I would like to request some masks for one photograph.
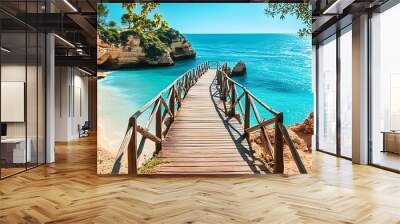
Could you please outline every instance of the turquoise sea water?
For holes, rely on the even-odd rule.
[[[225,61],[232,67],[240,60],[245,61],[247,68],[247,75],[235,79],[248,88],[257,97],[276,110],[284,113],[285,124],[289,125],[298,122],[302,122],[313,109],[313,102],[311,66],[311,38],[301,38],[296,35],[284,34],[186,34],[186,38],[190,41],[197,53],[197,58],[177,62],[175,66],[139,69],[127,69],[112,71],[107,78],[99,81],[99,124],[104,119],[114,126],[114,129],[122,126],[122,131],[126,127],[127,121],[131,115],[181,74],[188,70],[205,61],[217,61],[221,63]],[[269,117],[266,112],[260,109],[260,113],[265,117]]]

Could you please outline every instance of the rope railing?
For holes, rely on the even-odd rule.
[[[163,140],[167,134],[174,120],[176,112],[180,109],[183,101],[187,95],[191,87],[195,85],[201,76],[207,72],[209,68],[209,62],[205,62],[195,68],[188,71],[180,76],[173,82],[159,93],[159,94],[149,101],[141,108],[132,115],[129,119],[127,130],[119,149],[112,169],[112,174],[119,174],[123,158],[127,155],[128,167],[128,174],[137,175],[138,164],[137,158],[138,158],[146,140],[149,139],[155,143],[155,153],[158,153],[162,148]],[[152,107],[152,109],[145,126],[138,125],[138,119],[147,111]],[[155,120],[155,127],[154,134],[150,129],[151,125]],[[138,145],[138,132],[142,136]],[[163,96],[167,94],[166,98]]]
[[[259,130],[266,141],[266,146],[267,148],[266,153],[273,158],[274,165],[273,170],[274,173],[284,173],[284,159],[283,155],[284,145],[284,141],[288,145],[289,149],[298,169],[300,173],[305,174],[307,171],[295,146],[289,135],[287,128],[283,124],[284,117],[282,112],[276,111],[264,103],[243,86],[232,79],[226,74],[227,68],[228,68],[226,63],[217,67],[217,87],[220,93],[220,98],[223,102],[225,112],[232,117],[236,117],[244,127],[244,133],[246,136],[249,143],[251,145],[249,136],[252,131]],[[272,116],[272,118],[267,120],[262,119],[255,104],[256,101],[263,109],[269,112]],[[275,134],[274,148],[268,135],[269,128],[274,128]],[[250,126],[250,120],[252,113],[258,123],[254,126]],[[236,107],[239,107],[239,117],[236,116]],[[237,87],[241,89],[242,93],[238,95]],[[245,102],[244,107],[240,101],[244,98]]]

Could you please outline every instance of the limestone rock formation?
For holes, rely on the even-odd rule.
[[[100,68],[107,69],[114,69],[130,67],[153,66],[169,66],[174,64],[176,59],[177,60],[196,57],[196,53],[187,40],[181,35],[174,39],[169,43],[167,48],[164,53],[155,57],[149,56],[141,45],[141,41],[139,37],[130,35],[127,42],[124,44],[110,44],[106,43],[98,37],[97,59],[97,63]]]
[[[246,74],[246,66],[244,62],[243,61],[239,61],[234,67],[232,70],[230,75],[233,76],[238,76]]]
[[[303,139],[306,144],[308,151],[312,152],[311,151],[311,149],[312,137],[314,129],[314,114],[312,111],[306,119],[305,119],[303,123],[296,124],[289,127],[289,130],[293,132],[302,139]]]
[[[170,46],[171,50],[171,54],[173,59],[176,60],[182,59],[193,58],[196,56],[196,52],[194,50],[191,46],[189,42],[182,36],[181,36],[178,38],[173,40]]]

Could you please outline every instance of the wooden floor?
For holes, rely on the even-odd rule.
[[[238,177],[132,177],[123,176],[113,177],[96,176],[96,142],[94,138],[86,138],[81,141],[57,145],[56,156],[57,163],[39,167],[24,173],[0,181],[0,223],[165,223],[332,223],[400,223],[400,175],[368,166],[352,165],[351,162],[318,152],[314,153],[313,173],[309,175],[296,175],[288,177],[273,175]]]
[[[219,109],[222,103],[216,95],[217,91],[213,82],[217,71],[211,69],[201,77],[194,87],[191,88],[182,105],[168,133],[159,156],[162,162],[156,170],[156,173],[165,174],[259,174],[268,172],[262,161],[257,159],[250,151],[246,138],[241,135],[244,131],[236,119],[230,119]]]
[[[383,152],[376,150],[373,153],[372,162],[377,165],[378,165],[392,169],[396,170],[400,170],[400,155],[398,154],[393,153],[389,152]]]

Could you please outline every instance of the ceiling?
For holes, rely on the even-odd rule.
[[[390,0],[311,0],[312,8],[312,19],[313,21],[312,26],[313,44],[316,44],[332,35],[337,31],[347,26],[352,23],[352,19],[359,16],[361,14],[371,12],[373,11]]]
[[[0,0],[0,28],[2,32],[2,46],[5,46],[12,51],[7,55],[11,58],[15,58],[27,55],[34,55],[37,50],[36,44],[30,42],[38,42],[32,39],[39,33],[48,32],[58,34],[55,43],[56,65],[66,65],[79,66],[87,70],[96,71],[96,26],[97,21],[96,6],[96,0]],[[75,60],[78,58],[82,60]]]

